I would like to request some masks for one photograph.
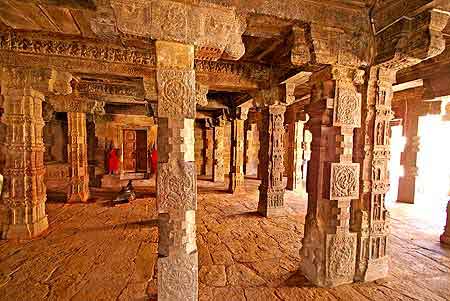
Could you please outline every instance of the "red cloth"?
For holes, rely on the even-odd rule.
[[[151,153],[151,163],[152,173],[156,173],[157,167],[157,151],[155,148]]]
[[[117,150],[113,149],[109,152],[108,157],[108,167],[109,173],[113,173],[117,172],[119,165],[119,161],[117,157],[116,151]]]

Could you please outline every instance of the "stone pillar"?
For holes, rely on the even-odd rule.
[[[86,113],[74,112],[67,112],[68,122],[68,160],[70,167],[70,182],[68,192],[68,202],[86,202],[89,197],[89,175],[88,171],[87,146]]]
[[[262,180],[259,189],[259,195],[258,212],[264,216],[272,216],[279,215],[284,206],[284,196],[285,188],[283,184],[284,163],[283,159],[284,151],[283,143],[284,139],[284,114],[286,110],[286,105],[270,105],[262,108],[262,128],[260,132],[260,156],[259,161],[264,167],[262,170]]]
[[[42,103],[45,97],[42,93],[34,89],[32,85],[37,84],[40,78],[40,74],[29,69],[4,69],[3,73],[1,90],[4,101],[4,114],[2,119],[6,126],[5,153],[6,159],[4,169],[4,187],[0,218],[1,228],[1,238],[6,239],[27,239],[37,236],[48,228],[48,222],[45,210],[46,194],[46,187],[44,181],[45,168],[44,163],[44,145],[42,136],[44,123],[42,116]]]
[[[232,120],[231,125],[231,143],[230,160],[229,187],[228,192],[233,193],[241,187],[244,183],[244,174],[243,170],[244,158],[244,123],[247,118],[248,110],[241,108],[236,108],[236,111]]]
[[[420,103],[407,101],[407,108],[405,113],[405,117],[403,121],[403,130],[406,141],[405,147],[401,155],[401,164],[404,169],[404,175],[399,179],[398,194],[397,202],[414,204],[417,172],[417,156],[420,146],[420,137],[418,136],[419,114],[413,104],[418,105]]]
[[[294,119],[291,123],[288,124],[289,148],[288,155],[288,169],[287,184],[286,189],[296,191],[304,195],[305,189],[303,183],[303,179],[304,145],[304,127],[306,120],[298,120]]]
[[[447,205],[447,216],[446,225],[444,229],[444,233],[440,236],[440,240],[442,243],[450,245],[450,200]]]
[[[213,148],[213,182],[224,182],[224,177],[225,173],[224,166],[224,139],[225,125],[223,120],[220,120],[215,123],[213,130],[213,137],[214,141]]]
[[[394,115],[391,109],[393,93],[392,85],[395,81],[395,72],[389,69],[378,67],[371,67],[370,72],[367,93],[362,108],[362,118],[364,126],[356,133],[356,143],[355,160],[360,163],[361,168],[360,199],[355,201],[353,205],[353,211],[352,230],[358,233],[357,259],[355,281],[370,281],[384,277],[388,274],[388,255],[387,251],[389,230],[389,213],[385,207],[385,195],[389,188],[390,133],[390,121]]]
[[[213,168],[213,144],[214,146],[213,130],[209,127],[205,126],[203,130],[204,136],[204,175],[207,176],[211,176]]]
[[[196,241],[196,179],[194,151],[195,93],[194,47],[190,45],[168,42],[156,41],[157,66],[158,108],[158,161],[157,184],[157,203],[159,215],[159,225],[160,237],[159,241],[158,280],[158,300],[197,300],[198,290],[198,255]]]
[[[309,195],[304,238],[301,252],[303,259],[301,266],[302,272],[310,281],[319,286],[330,287],[353,282],[356,258],[356,234],[350,232],[349,226],[351,201],[358,198],[359,190],[359,163],[352,163],[353,135],[353,130],[360,126],[361,96],[357,89],[358,81],[353,82],[353,78],[360,78],[360,70],[343,67],[330,67],[312,76],[312,80],[315,84],[313,90],[311,104],[307,107],[307,111],[310,116],[308,127],[312,133],[312,150],[311,159],[308,168],[307,190]]]

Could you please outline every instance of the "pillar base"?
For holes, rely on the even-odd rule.
[[[388,276],[389,272],[389,260],[388,256],[385,256],[385,257],[377,259],[371,260],[368,262],[366,270],[362,275],[355,277],[355,280],[358,281],[365,282],[369,282],[384,278]]]
[[[450,233],[446,234],[448,233],[445,233],[441,235],[440,238],[441,243],[445,244],[450,245]]]
[[[9,239],[16,240],[27,240],[38,236],[48,229],[48,221],[47,216],[45,216],[36,222],[28,224],[3,224],[1,227],[1,238],[4,239],[11,240]]]
[[[161,301],[183,300],[188,301],[196,301],[198,298],[198,253],[197,251],[190,254],[181,254],[171,255],[167,257],[160,257],[158,260],[158,300]]]
[[[399,188],[398,193],[397,202],[409,204],[414,204],[415,198],[415,184],[416,178],[414,177],[401,177],[399,181]]]
[[[354,283],[356,256],[356,233],[321,234],[315,231],[316,235],[305,240],[302,250],[303,259],[301,265],[301,270],[304,276],[315,285],[321,287],[335,287],[341,285]]]
[[[258,211],[262,216],[269,217],[280,216],[285,214],[284,207],[284,189],[278,190],[274,190],[266,188],[267,187],[260,186],[259,190],[260,190],[259,196]]]

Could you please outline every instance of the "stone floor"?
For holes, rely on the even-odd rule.
[[[291,191],[286,194],[286,216],[268,219],[255,215],[257,203],[257,181],[247,179],[245,189],[232,196],[226,193],[224,185],[198,180],[198,229],[200,300],[432,300],[450,300],[450,248],[444,248],[437,242],[444,222],[444,211],[429,215],[411,205],[396,205],[391,209],[392,222],[391,249],[391,273],[388,278],[372,283],[360,283],[331,289],[315,288],[298,272],[299,256],[306,204]],[[96,201],[88,204],[67,204],[55,202],[48,202],[50,229],[45,235],[28,242],[0,241],[0,300],[152,300],[156,295],[157,230],[154,191],[154,186],[148,191],[141,190],[136,201],[131,204],[112,207],[108,201],[113,194],[95,192]]]

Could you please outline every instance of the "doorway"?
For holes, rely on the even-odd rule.
[[[123,169],[125,173],[147,173],[147,160],[148,162],[147,153],[148,153],[147,146],[147,130],[143,130],[125,129],[123,132]]]

